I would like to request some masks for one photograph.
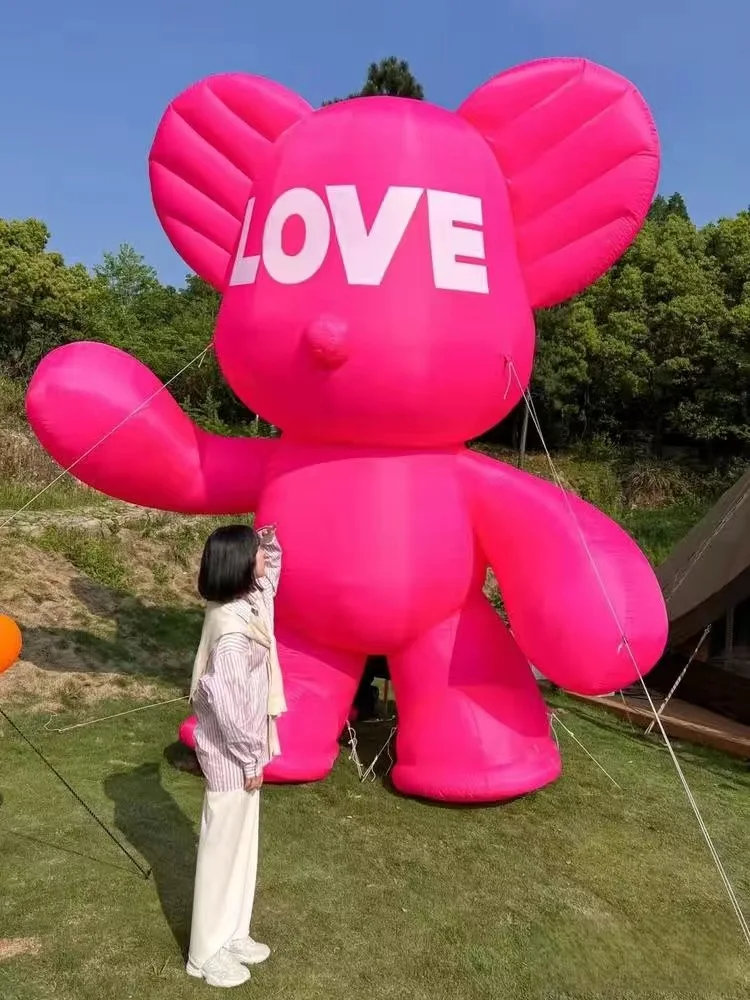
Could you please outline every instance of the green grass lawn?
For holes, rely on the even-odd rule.
[[[237,995],[298,1000],[417,1000],[495,998],[747,998],[750,981],[749,954],[665,751],[593,708],[562,699],[555,701],[563,719],[622,786],[617,790],[563,732],[559,734],[566,762],[565,778],[544,793],[498,808],[445,809],[396,797],[382,781],[361,785],[344,752],[331,780],[315,786],[265,789],[261,873],[255,932],[275,949],[273,957]],[[21,938],[22,953],[0,963],[0,996],[5,1000],[179,1000],[210,995],[209,988],[184,976],[182,954],[188,932],[196,833],[202,790],[200,778],[174,767],[165,753],[184,710],[178,704],[59,735],[41,733],[45,717],[21,714],[19,720],[55,763],[155,874],[146,882],[5,723],[1,728],[0,753],[0,947]],[[685,770],[741,901],[750,905],[750,797],[746,769],[717,755],[680,749]],[[386,736],[387,728],[363,726],[364,756]],[[97,706],[97,716],[124,705]]]

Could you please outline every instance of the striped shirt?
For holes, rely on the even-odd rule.
[[[198,722],[195,733],[197,755],[209,790],[223,792],[243,789],[246,781],[261,774],[269,759],[268,736],[268,687],[267,650],[242,632],[222,636],[211,652],[207,666],[194,694],[193,703]],[[244,620],[249,622],[255,602],[261,602],[273,625],[273,603],[278,585],[281,565],[281,550],[274,533],[262,540],[266,557],[265,576],[258,581],[260,589],[232,604],[232,609]]]

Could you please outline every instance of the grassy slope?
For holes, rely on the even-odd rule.
[[[132,698],[149,699],[182,693],[191,656],[200,630],[201,612],[194,594],[195,565],[205,524],[157,517],[129,523],[127,527],[96,523],[97,528],[45,526],[35,532],[5,536],[5,571],[0,577],[0,605],[17,619],[24,633],[24,660],[5,675],[0,675],[0,697],[46,710],[83,705],[126,693]]]

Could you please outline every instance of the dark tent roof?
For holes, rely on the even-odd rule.
[[[667,602],[670,624],[670,645],[677,645],[697,635],[733,607],[750,596],[750,470],[748,470],[676,547],[656,572]]]

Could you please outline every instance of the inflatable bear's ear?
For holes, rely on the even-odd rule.
[[[516,227],[519,256],[533,308],[557,304],[589,286],[611,266],[634,239],[647,214],[657,186],[660,158],[657,131],[646,103],[633,85],[612,71],[581,59],[550,59],[526,64],[498,75],[478,89],[460,106],[458,114],[478,129],[489,144],[506,178]]]
[[[158,127],[149,157],[149,173],[154,205],[162,226],[177,252],[196,273],[221,292],[225,288],[231,261],[237,245],[252,185],[273,142],[294,123],[313,111],[304,100],[277,83],[258,76],[234,73],[212,76],[191,86],[170,104]]]

